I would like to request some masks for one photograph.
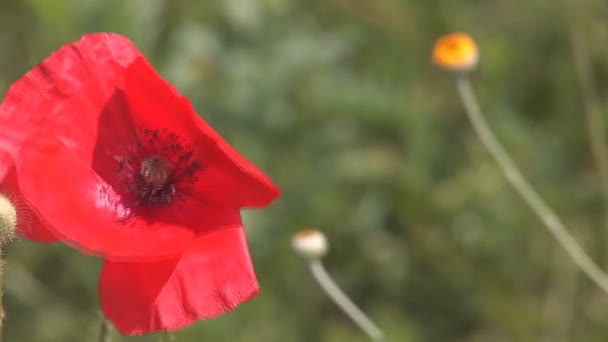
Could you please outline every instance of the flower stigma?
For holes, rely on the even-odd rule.
[[[171,198],[175,193],[174,185],[168,183],[173,169],[173,165],[169,161],[162,157],[157,156],[145,157],[140,165],[140,169],[139,176],[141,177],[140,198],[147,198],[149,202],[170,202]]]
[[[141,164],[140,169],[140,174],[143,178],[145,182],[151,185],[156,187],[160,187],[164,186],[168,179],[172,171],[173,167],[169,161],[164,158],[156,156],[152,156],[144,159]]]

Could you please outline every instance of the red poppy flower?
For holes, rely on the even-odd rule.
[[[241,207],[265,207],[278,196],[279,190],[265,175],[231,148],[215,131],[196,114],[190,102],[159,76],[128,38],[113,34],[102,33],[84,36],[80,41],[66,45],[36,67],[11,87],[0,109],[0,126],[4,132],[0,136],[0,151],[9,154],[6,158],[14,160],[12,177],[5,177],[2,186],[22,196],[40,219],[19,233],[31,239],[49,241],[51,236],[85,252],[105,259],[100,281],[100,300],[105,313],[124,334],[139,334],[162,330],[176,330],[199,319],[210,318],[229,311],[258,292],[258,284],[251,264],[240,215]]]

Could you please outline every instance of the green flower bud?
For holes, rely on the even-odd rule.
[[[15,235],[15,233],[17,222],[17,210],[15,206],[11,200],[5,196],[0,195],[0,240],[5,242],[12,240]]]

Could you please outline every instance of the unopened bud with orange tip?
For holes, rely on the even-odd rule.
[[[455,72],[467,72],[473,70],[477,65],[479,58],[479,54],[477,45],[474,39],[468,34],[460,32],[451,33],[441,37],[435,43],[432,56],[433,63],[444,70]]]
[[[0,241],[5,242],[9,241],[13,239],[15,235],[15,231],[17,223],[17,210],[13,203],[7,197],[0,194]]]
[[[324,257],[329,249],[329,245],[326,236],[320,231],[313,229],[308,229],[297,232],[292,239],[292,247],[296,253],[307,259],[316,259]]]

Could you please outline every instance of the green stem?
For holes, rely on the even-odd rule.
[[[325,269],[320,259],[312,259],[309,264],[311,272],[317,281],[326,293],[353,321],[357,325],[375,342],[387,342],[384,333],[366,316],[364,312],[357,307],[339,287]]]
[[[101,322],[100,324],[98,337],[97,341],[100,342],[109,342],[111,341],[110,332],[110,326],[108,321],[102,315]]]
[[[597,167],[602,191],[604,208],[604,223],[605,227],[602,241],[602,245],[606,243],[606,237],[608,234],[608,149],[604,118],[602,114],[597,93],[593,84],[593,70],[589,53],[588,45],[586,43],[584,35],[579,33],[572,23],[569,29],[569,39],[573,55],[574,67],[586,121],[590,147],[591,152]],[[608,257],[604,249],[604,258]]]
[[[559,218],[527,181],[511,159],[504,148],[498,141],[482,115],[476,96],[466,75],[461,75],[456,80],[458,92],[462,100],[467,114],[482,143],[495,160],[507,179],[522,199],[542,221],[549,232],[579,268],[601,289],[608,293],[608,277],[580,246]]]
[[[4,269],[5,261],[2,254],[2,252],[0,249],[0,342],[1,342],[5,339],[3,339],[4,332],[3,328],[6,315],[5,314],[3,299],[3,291],[4,293],[3,284],[4,286],[3,281]]]
[[[175,334],[167,332],[165,332],[161,334],[159,341],[162,342],[174,342],[176,341],[176,337]]]

